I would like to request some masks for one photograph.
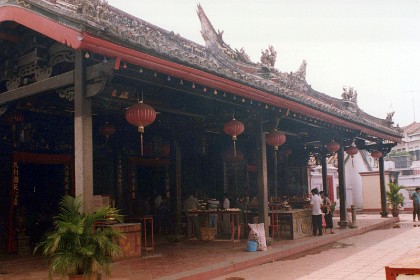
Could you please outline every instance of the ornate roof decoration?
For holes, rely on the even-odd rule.
[[[357,91],[350,87],[349,88],[343,87],[343,92],[341,96],[344,101],[352,102],[356,104],[357,104]]]
[[[274,67],[276,60],[277,56],[277,52],[275,51],[274,47],[270,45],[269,48],[264,51],[261,51],[261,59],[260,57],[261,64],[262,64],[269,67]]]
[[[306,61],[303,61],[297,72],[284,73],[274,68],[276,53],[272,46],[262,52],[261,62],[257,63],[252,62],[244,49],[233,49],[223,41],[223,31],[216,32],[201,6],[197,5],[197,12],[202,28],[201,33],[205,41],[205,46],[190,41],[171,31],[165,30],[108,5],[107,0],[0,0],[0,4],[15,5],[52,18],[64,25],[79,31],[84,31],[134,49],[139,50],[208,72],[266,92],[357,124],[361,126],[368,127],[399,137],[401,134],[400,130],[392,126],[392,122],[370,116],[360,109],[354,99],[355,91],[350,98],[348,91],[341,100],[313,90],[306,80]]]

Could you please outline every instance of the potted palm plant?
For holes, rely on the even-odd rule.
[[[399,208],[400,206],[404,206],[404,199],[403,195],[399,191],[403,188],[397,184],[393,183],[389,183],[389,191],[386,191],[386,193],[387,201],[391,204],[392,208],[392,216],[394,217],[398,217],[399,215]]]
[[[39,251],[48,258],[49,270],[49,276],[51,280],[56,272],[64,278],[67,274],[70,279],[97,279],[100,271],[104,271],[108,276],[110,273],[110,265],[114,257],[120,256],[122,251],[120,247],[114,242],[116,238],[122,237],[121,233],[111,227],[102,227],[94,228],[98,223],[111,219],[122,223],[122,217],[117,209],[110,207],[102,207],[91,213],[84,213],[82,209],[83,204],[80,197],[64,196],[60,202],[60,213],[53,218],[54,226],[54,230],[46,234],[45,239],[36,245],[34,252]]]

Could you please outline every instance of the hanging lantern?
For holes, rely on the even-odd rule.
[[[150,106],[141,101],[133,105],[128,108],[125,113],[125,118],[129,123],[138,127],[138,132],[140,132],[141,155],[143,157],[143,138],[144,128],[154,122],[156,118],[156,113],[154,109]]]
[[[355,146],[351,146],[347,147],[345,151],[347,151],[345,152],[353,158],[355,154],[357,154],[359,152],[357,147]]]
[[[224,129],[225,134],[230,135],[232,136],[234,151],[234,155],[236,155],[236,144],[237,136],[243,133],[244,131],[244,125],[242,122],[238,121],[233,117],[233,119],[224,124],[223,131]]]
[[[279,146],[283,145],[286,141],[286,135],[276,130],[266,135],[266,143],[274,147],[274,150],[277,151]]]
[[[326,145],[327,150],[331,153],[333,153],[337,152],[340,148],[340,144],[337,142],[333,140]]]
[[[266,136],[266,143],[274,147],[274,154],[275,152],[274,161],[274,196],[277,197],[277,190],[278,186],[277,175],[277,168],[278,164],[277,155],[278,147],[285,143],[286,142],[286,138],[285,134],[280,132],[276,130],[273,131]]]
[[[376,150],[372,152],[371,153],[372,158],[374,158],[376,160],[380,158],[381,156],[382,158],[382,152],[378,151],[380,150]]]
[[[116,127],[114,125],[107,122],[102,126],[101,125],[100,131],[99,129],[100,134],[106,137],[106,139],[110,139],[108,138],[115,133],[116,129]]]
[[[352,165],[354,168],[354,163],[353,161],[354,155],[358,153],[358,148],[356,146],[350,145],[352,146],[347,147],[345,151],[346,151],[346,153],[350,155],[352,160]]]

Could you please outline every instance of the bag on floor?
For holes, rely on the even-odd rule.
[[[262,251],[266,251],[267,249],[264,223],[260,223],[258,224],[248,224],[248,225],[250,229],[248,240],[253,240],[258,242],[258,245],[257,250]]]

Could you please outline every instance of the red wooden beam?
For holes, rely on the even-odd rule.
[[[257,101],[278,107],[287,108],[293,111],[323,120],[338,125],[361,131],[368,134],[391,141],[400,142],[399,138],[380,132],[328,114],[287,99],[232,81],[204,71],[163,59],[132,49],[124,47],[97,37],[84,33],[83,36],[81,48],[87,50],[109,57],[118,57],[123,61],[140,66],[175,77],[211,87]]]
[[[58,23],[46,17],[42,16],[24,8],[13,6],[2,6],[0,9],[0,22],[8,21],[12,21],[18,23],[49,37],[54,40],[71,47],[75,49],[80,48],[81,42],[80,40],[82,37],[80,32]]]

